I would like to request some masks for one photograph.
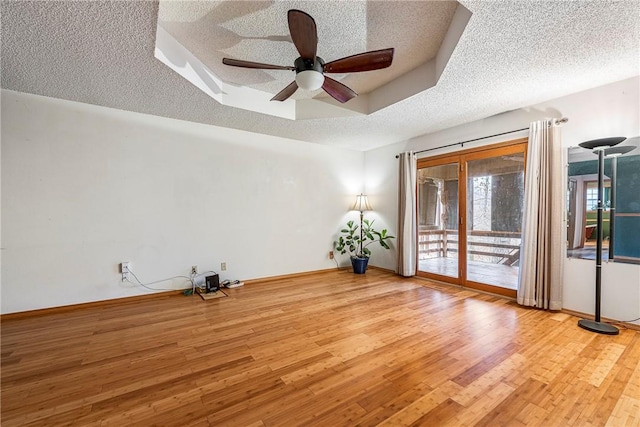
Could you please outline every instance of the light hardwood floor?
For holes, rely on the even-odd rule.
[[[228,291],[226,298],[203,301],[197,296],[168,296],[17,319],[5,318],[2,323],[2,426],[32,425],[161,426],[353,426],[464,425],[623,426],[640,425],[640,332],[622,329],[619,336],[599,335],[580,329],[574,316],[522,308],[508,300],[415,279],[404,279],[382,271],[370,270],[362,277],[343,270],[255,284]]]

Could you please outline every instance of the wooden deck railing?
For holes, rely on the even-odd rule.
[[[519,259],[521,236],[520,232],[474,231],[469,231],[467,235],[468,245],[467,254],[475,255],[479,258],[488,257],[492,259],[492,263],[511,265],[516,265]],[[419,230],[418,247],[419,259],[449,256],[458,253],[458,230],[446,229],[442,230]]]

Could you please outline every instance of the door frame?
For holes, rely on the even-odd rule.
[[[523,153],[525,171],[527,162],[527,149],[528,137],[517,139],[470,149],[466,149],[434,156],[418,159],[417,165],[418,169],[440,165],[458,163],[458,274],[457,278],[416,270],[416,275],[430,279],[483,291],[507,296],[515,298],[517,291],[492,285],[467,280],[467,161],[519,153]],[[419,266],[419,254],[416,250],[416,265]],[[416,202],[416,217],[418,214],[419,204]],[[416,186],[416,198],[419,190]],[[416,245],[418,237],[416,235]]]

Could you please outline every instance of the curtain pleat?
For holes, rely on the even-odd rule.
[[[417,246],[417,220],[416,189],[417,161],[414,152],[407,152],[399,155],[399,206],[398,208],[397,269],[398,274],[405,276],[412,276],[416,274]]]
[[[554,310],[562,309],[562,283],[563,265],[566,247],[566,233],[564,227],[565,182],[560,129],[552,120],[542,120],[530,124],[525,181],[524,210],[517,301],[522,305]]]

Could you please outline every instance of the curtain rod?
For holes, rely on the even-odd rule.
[[[482,137],[464,141],[441,146],[422,150],[416,152],[413,154],[417,154],[421,153],[440,149],[454,146],[459,145],[464,146],[464,144],[494,137],[508,134],[522,131],[530,129],[526,127],[524,128],[500,133]],[[559,119],[555,119],[555,124],[560,124],[568,122],[569,119],[565,117]],[[399,154],[394,157],[399,158]]]

